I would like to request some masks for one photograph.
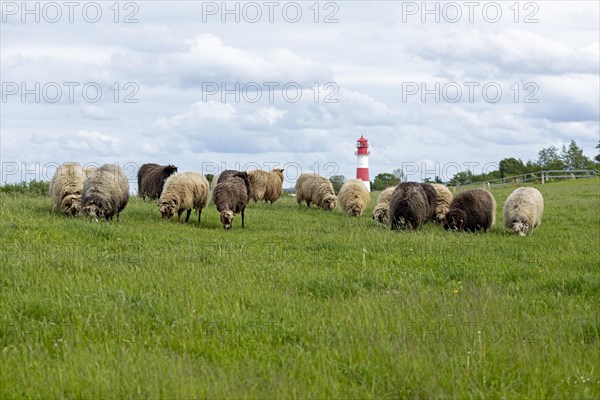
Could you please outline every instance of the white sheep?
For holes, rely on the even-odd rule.
[[[52,179],[49,189],[54,209],[62,213],[74,216],[79,215],[81,211],[81,199],[85,177],[84,171],[78,163],[65,163],[59,166]]]
[[[350,216],[358,216],[362,215],[368,204],[370,199],[370,195],[363,181],[359,179],[350,179],[344,183],[339,192],[339,204],[343,212],[348,214]]]
[[[96,219],[103,218],[107,221],[112,219],[114,214],[118,215],[116,220],[120,220],[120,213],[127,205],[129,198],[129,183],[127,177],[122,169],[117,164],[105,164],[91,173],[86,179],[83,186],[82,204],[84,213]]]
[[[448,212],[453,199],[453,194],[445,185],[437,183],[432,183],[431,186],[436,190],[437,194],[437,200],[435,209],[434,214],[435,222],[439,224],[443,224],[447,213]]]
[[[504,205],[503,214],[503,221],[506,228],[511,229],[520,236],[525,236],[535,228],[540,225],[544,209],[544,202],[542,194],[536,189],[531,187],[521,187],[513,191],[507,199]]]
[[[379,196],[376,205],[373,210],[372,215],[373,219],[379,222],[387,225],[389,220],[389,210],[390,200],[391,196],[395,189],[395,187],[389,187],[382,191]]]
[[[327,178],[311,173],[304,173],[298,178],[295,185],[295,190],[296,200],[299,206],[304,200],[309,208],[312,203],[315,203],[319,208],[330,211],[335,209],[337,204],[337,199],[332,184]]]
[[[187,210],[185,222],[188,222],[192,209],[196,210],[199,213],[198,224],[200,224],[202,211],[207,205],[209,200],[209,183],[205,176],[199,173],[193,172],[186,172],[172,174],[166,179],[158,204],[163,219],[170,219],[177,211],[178,219],[180,223],[182,212]]]

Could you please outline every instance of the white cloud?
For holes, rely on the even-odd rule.
[[[598,138],[599,97],[598,2],[540,2],[539,24],[515,24],[503,2],[507,18],[500,23],[421,23],[418,15],[408,23],[402,23],[402,2],[340,2],[339,24],[312,23],[312,16],[298,24],[278,23],[221,23],[219,18],[201,24],[200,3],[143,3],[137,24],[114,24],[111,19],[97,24],[23,24],[13,21],[2,26],[1,74],[3,82],[99,82],[105,92],[101,101],[92,104],[76,94],[75,102],[20,102],[21,95],[11,96],[2,106],[0,122],[2,133],[0,150],[3,161],[44,162],[156,162],[177,164],[184,170],[201,170],[205,165],[274,162],[293,162],[305,168],[334,162],[342,175],[353,176],[355,167],[354,144],[362,133],[372,142],[371,173],[390,171],[405,162],[425,162],[428,168],[438,163],[497,161],[505,157],[534,158],[539,148],[573,139],[592,157]],[[458,102],[423,100],[419,94],[403,100],[402,84],[411,82],[431,84],[470,81],[501,84],[504,97],[497,103],[486,102],[479,92],[472,103],[465,96]],[[228,90],[252,82],[278,82],[272,102],[265,91],[259,102],[229,94],[225,100],[218,94],[207,99],[201,85],[212,82],[225,84]],[[280,87],[289,82],[298,82],[302,89],[299,102],[285,101]],[[537,103],[524,103],[523,83],[538,83]],[[123,103],[125,82],[138,84],[137,104]],[[325,102],[327,82],[336,82],[335,103]],[[118,81],[122,96],[116,103],[109,87]],[[514,102],[511,86],[518,82],[522,97]]]

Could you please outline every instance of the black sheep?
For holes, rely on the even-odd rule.
[[[472,189],[460,193],[455,196],[446,215],[444,225],[445,229],[450,229],[458,231],[465,231],[474,232],[480,230],[486,231],[494,224],[496,211],[496,202],[491,193],[483,189]]]
[[[389,223],[392,230],[407,229],[416,229],[420,228],[430,215],[427,195],[421,184],[414,182],[404,182],[397,185],[390,199]]]
[[[172,165],[163,166],[155,163],[146,163],[139,168],[138,175],[138,197],[145,199],[158,199],[160,196],[166,179],[177,171],[177,167]]]

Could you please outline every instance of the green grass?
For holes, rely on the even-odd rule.
[[[232,231],[223,230],[213,204],[204,213],[201,228],[192,214],[191,223],[162,222],[155,203],[132,199],[119,222],[97,223],[53,213],[48,197],[0,193],[1,274],[0,285],[0,398],[503,398],[600,399],[600,182],[598,178],[538,185],[546,200],[542,226],[526,238],[513,236],[501,226],[502,205],[512,188],[494,190],[499,207],[497,225],[486,234],[456,234],[428,224],[420,232],[392,232],[373,222],[368,214],[355,220],[339,213],[297,207],[293,198],[286,196],[272,206],[252,203],[247,210],[245,230],[236,216]]]

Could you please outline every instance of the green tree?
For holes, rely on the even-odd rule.
[[[396,186],[400,181],[398,177],[391,173],[379,173],[375,178],[373,182],[372,189],[375,190],[383,190],[388,187],[392,186]]]
[[[499,162],[499,166],[500,176],[502,178],[509,176],[518,175],[522,174],[525,168],[524,164],[520,159],[510,158],[505,158]]]
[[[565,165],[559,154],[559,149],[555,146],[552,145],[547,148],[543,148],[538,152],[538,156],[537,163],[542,170],[560,170],[565,169]]]
[[[400,168],[392,170],[392,174],[398,179],[399,182],[406,182],[407,178],[404,173],[404,171]]]
[[[206,174],[205,176],[206,178],[209,182],[210,183],[212,183],[214,176],[213,174]]]
[[[470,170],[466,170],[458,173],[454,175],[454,177],[447,183],[451,186],[455,186],[468,184],[472,183],[474,177],[471,171]]]
[[[588,157],[583,154],[583,149],[577,146],[576,142],[572,140],[567,148],[564,144],[562,147],[561,154],[561,158],[564,163],[566,168],[570,170],[575,169],[585,169],[589,167],[591,161]]]
[[[330,181],[332,184],[335,193],[339,193],[339,191],[343,185],[346,179],[345,176],[341,175],[334,175],[330,177]]]
[[[600,152],[599,150],[599,155],[598,153],[595,157],[595,161],[599,163],[600,163]],[[595,148],[600,150],[600,141],[596,146]]]

